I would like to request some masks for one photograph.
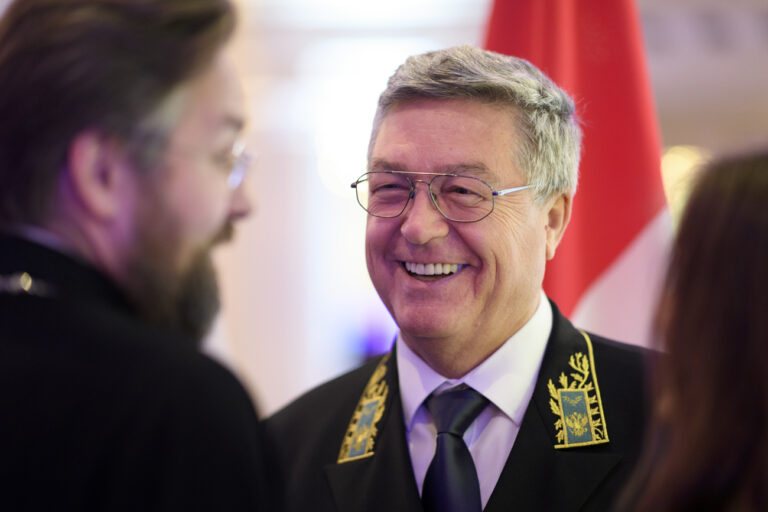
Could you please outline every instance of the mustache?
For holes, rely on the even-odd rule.
[[[234,238],[235,230],[233,221],[227,221],[212,239],[210,245],[211,247],[225,243],[231,242]]]

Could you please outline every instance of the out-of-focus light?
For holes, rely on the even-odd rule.
[[[694,146],[674,146],[667,149],[662,158],[661,166],[662,170],[662,177],[666,196],[672,218],[676,225],[690,193],[691,181],[700,167],[710,158],[710,154],[705,149]]]
[[[339,38],[314,45],[303,54],[297,68],[303,73],[317,74],[316,81],[319,86],[310,116],[314,124],[312,132],[318,172],[325,188],[337,197],[353,201],[354,194],[349,185],[366,171],[368,143],[379,94],[385,89],[388,78],[409,55],[438,47],[439,42],[418,38],[396,40],[386,39],[361,39]]]
[[[262,0],[259,11],[268,19],[273,26],[285,26],[342,30],[348,29],[357,30],[363,29],[370,30],[391,29],[398,30],[417,27],[437,27],[459,23],[478,25],[483,23],[488,14],[489,0],[389,0],[382,2],[371,2],[356,0]]]

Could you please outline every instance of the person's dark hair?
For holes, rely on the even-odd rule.
[[[72,139],[83,130],[94,130],[123,142],[139,167],[148,167],[161,152],[167,134],[149,132],[142,125],[175,87],[205,68],[232,33],[235,23],[233,7],[228,0],[16,0],[0,19],[0,224],[14,222],[37,224],[45,220],[52,192]]]
[[[654,413],[646,455],[627,494],[628,510],[657,512],[713,510],[746,512],[768,510],[768,324],[764,317],[768,309],[768,149],[761,152],[724,159],[708,165],[695,185],[680,224],[657,317],[660,338],[668,354],[660,359],[655,381]]]

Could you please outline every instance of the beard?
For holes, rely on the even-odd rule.
[[[173,234],[179,231],[167,222],[164,230],[161,215],[150,215],[143,218],[138,230],[133,252],[128,263],[128,293],[140,317],[149,323],[178,332],[199,349],[208,333],[220,308],[219,285],[211,256],[212,249],[221,242],[231,239],[233,231],[232,223],[227,223],[206,243],[196,250],[183,268],[179,268],[176,259],[180,242]]]
[[[195,257],[189,270],[182,274],[177,287],[177,292],[171,300],[173,312],[165,321],[169,326],[178,330],[189,339],[199,348],[205,337],[209,332],[213,322],[220,309],[220,297],[217,276],[211,260],[210,250],[204,252],[202,251]]]

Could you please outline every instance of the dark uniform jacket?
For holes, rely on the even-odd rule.
[[[257,416],[247,393],[229,371],[200,353],[186,340],[141,323],[112,282],[90,267],[60,253],[20,239],[0,236],[0,510],[7,511],[233,511],[258,510],[263,493]]]
[[[645,350],[577,331],[553,304],[553,326],[533,395],[509,457],[485,510],[489,512],[504,511],[607,511],[636,462],[643,434]],[[389,354],[310,391],[267,420],[267,429],[279,454],[288,511],[345,512],[379,511],[420,512],[421,507],[408,450],[394,353]]]

